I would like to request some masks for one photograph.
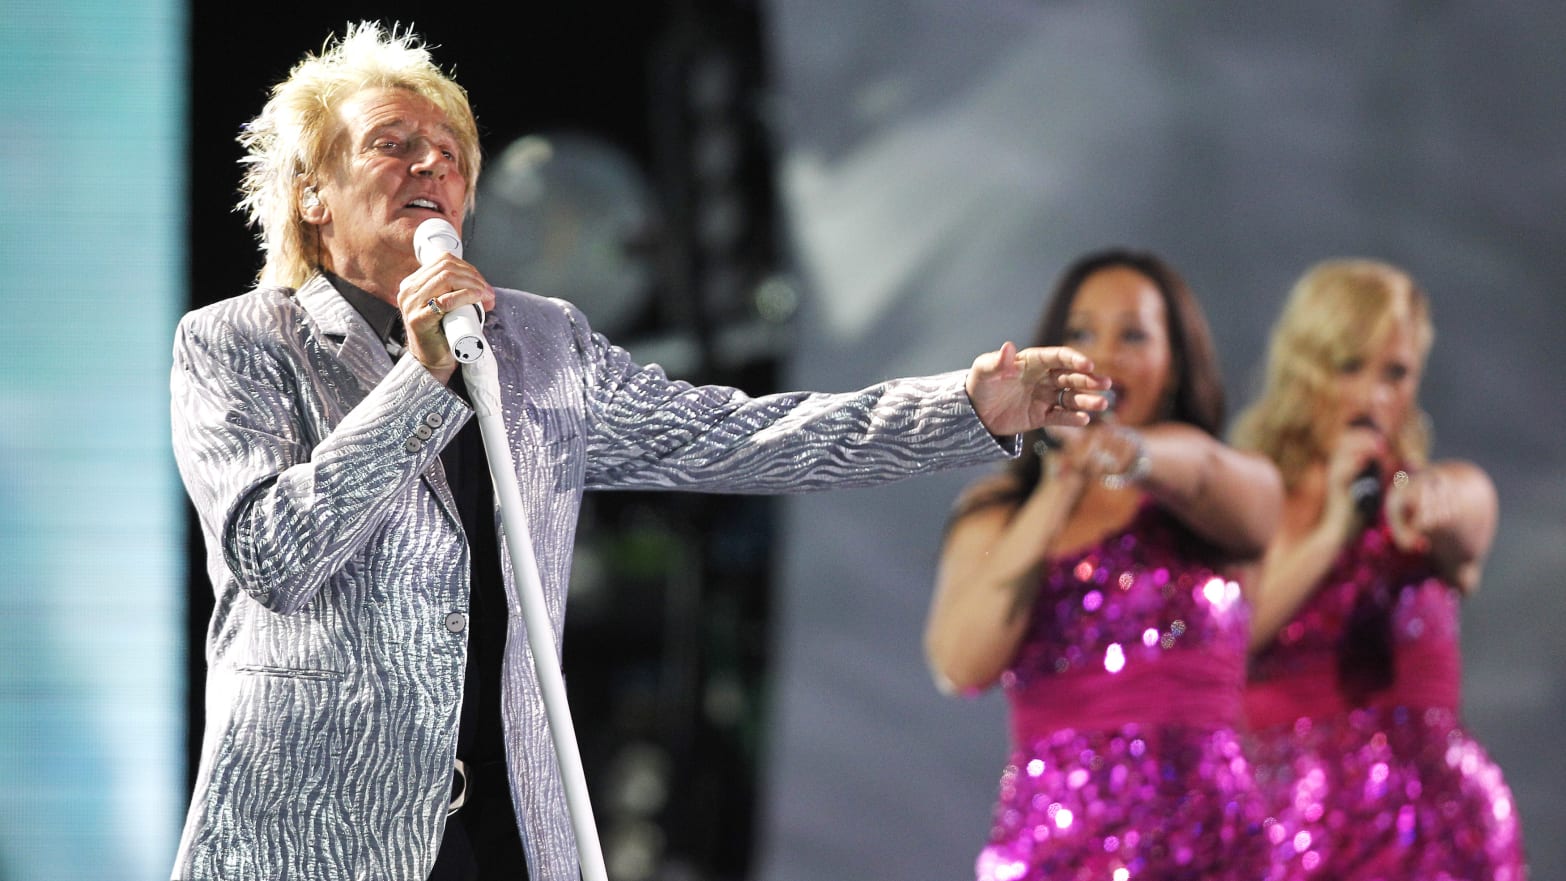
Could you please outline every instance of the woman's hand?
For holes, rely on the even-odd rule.
[[[1358,510],[1358,504],[1351,491],[1351,486],[1372,462],[1384,461],[1388,452],[1388,444],[1383,434],[1374,428],[1353,426],[1344,430],[1327,460],[1322,513],[1320,527],[1330,531],[1340,546],[1364,526]]]
[[[1096,481],[1110,490],[1127,488],[1146,475],[1150,462],[1142,435],[1136,430],[1104,421],[1095,421],[1083,428],[1063,427],[1054,429],[1049,433],[1055,446],[1046,453],[1043,480],[1056,479],[1068,475],[1082,478],[1080,483],[1084,486]]]
[[[1468,463],[1452,461],[1435,464],[1413,473],[1401,472],[1394,476],[1386,501],[1387,521],[1395,544],[1404,551],[1429,554],[1446,576],[1467,592],[1477,588],[1483,560],[1491,544],[1498,516],[1498,503],[1493,484],[1481,469]]]

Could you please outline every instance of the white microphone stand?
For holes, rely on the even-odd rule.
[[[451,311],[442,320],[442,326],[462,367],[464,380],[476,414],[501,516],[506,548],[509,554],[526,631],[574,831],[584,881],[607,881],[607,873],[593,814],[548,611],[505,427],[495,358],[482,335],[482,311],[475,305]],[[460,257],[463,248],[452,227],[444,221],[429,220],[420,225],[415,237],[415,250],[422,264],[449,250]]]
[[[502,522],[528,640],[563,783],[585,881],[608,881],[560,665],[517,477],[512,460],[501,407],[497,365],[488,347],[478,360],[462,364],[463,376],[476,413],[502,518]]]

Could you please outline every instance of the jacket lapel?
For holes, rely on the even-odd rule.
[[[347,367],[366,391],[377,385],[393,365],[392,359],[376,334],[354,307],[336,291],[323,275],[315,275],[296,292],[296,297],[324,336],[323,345]]]
[[[379,337],[352,305],[342,297],[324,276],[315,275],[296,292],[296,297],[320,331],[322,346],[339,360],[356,379],[361,391],[357,400],[340,402],[345,411],[357,405],[364,395],[382,381],[393,365],[392,359]],[[460,529],[460,517],[441,462],[437,456],[421,477],[433,490],[445,514]]]

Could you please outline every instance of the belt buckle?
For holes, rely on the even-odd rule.
[[[454,772],[461,784],[461,790],[450,798],[447,813],[448,817],[456,813],[465,803],[469,788],[466,763],[458,757],[454,763]]]

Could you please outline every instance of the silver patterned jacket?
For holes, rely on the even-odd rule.
[[[199,770],[172,878],[343,881],[423,881],[433,865],[450,797],[467,636],[469,550],[438,454],[471,415],[471,408],[407,355],[394,362],[368,324],[323,278],[317,276],[300,289],[262,288],[188,314],[177,328],[171,384],[173,439],[178,468],[201,520],[216,603],[207,638],[206,721]],[[963,388],[965,373],[889,382],[848,394],[794,393],[753,398],[726,387],[692,387],[641,365],[591,331],[580,312],[565,302],[503,289],[485,327],[499,367],[505,419],[554,630],[559,635],[581,495],[588,488],[653,488],[775,493],[862,485],[1002,458],[1008,453],[979,423]],[[507,558],[501,554],[510,614],[502,694],[510,783],[533,879],[578,879],[575,846]]]

